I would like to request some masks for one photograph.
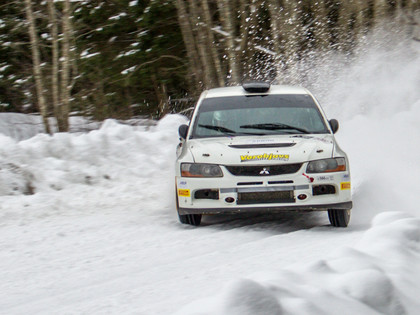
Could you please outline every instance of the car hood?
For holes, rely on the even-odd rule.
[[[333,156],[335,141],[333,135],[329,134],[324,134],[320,135],[286,135],[245,137],[192,139],[188,141],[188,149],[191,153],[196,163],[206,163],[228,165],[236,165],[245,163],[248,165],[252,165],[288,163],[300,163],[317,159],[329,158]]]

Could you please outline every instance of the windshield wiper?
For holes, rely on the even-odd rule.
[[[206,125],[200,124],[197,126],[212,130],[218,131],[225,134],[235,135],[236,133],[236,131],[232,130],[222,126]]]
[[[241,128],[254,129],[273,130],[296,130],[306,134],[307,134],[311,133],[308,130],[301,128],[288,125],[280,123],[266,123],[262,124],[255,124],[243,125],[239,127]]]
[[[197,126],[205,128],[212,130],[215,130],[220,132],[224,134],[235,136],[248,135],[256,135],[260,136],[267,135],[264,133],[259,133],[247,132],[243,132],[239,133],[235,131],[222,126],[206,125],[200,124]]]

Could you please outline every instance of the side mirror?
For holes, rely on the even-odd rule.
[[[330,122],[329,123],[332,130],[334,134],[338,131],[339,127],[339,123],[336,119],[332,119],[328,121]]]
[[[180,126],[178,130],[179,135],[182,139],[186,139],[189,127],[189,126],[184,124]]]

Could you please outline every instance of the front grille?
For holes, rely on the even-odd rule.
[[[250,204],[271,203],[294,203],[295,201],[293,194],[293,191],[266,191],[264,192],[246,192],[238,193],[237,204],[240,205]]]
[[[297,172],[301,167],[303,163],[298,163],[296,164],[284,164],[280,165],[258,166],[225,166],[230,173],[235,176],[272,176],[277,175],[292,174]]]

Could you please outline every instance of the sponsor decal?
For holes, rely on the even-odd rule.
[[[334,176],[332,175],[325,175],[321,176],[318,176],[316,179],[319,181],[332,181],[334,180]]]
[[[350,182],[342,182],[340,186],[341,186],[341,190],[348,190],[352,187],[351,186]]]
[[[265,154],[253,155],[242,155],[240,156],[241,160],[241,162],[257,161],[268,160],[275,160],[288,161],[289,159],[289,155],[287,154],[279,154],[267,153],[263,153]]]
[[[187,181],[182,180],[180,181],[179,182],[179,187],[184,188],[188,187],[187,186]]]
[[[344,174],[343,176],[343,180],[349,180],[350,179],[350,175],[348,174]]]
[[[178,189],[178,196],[183,197],[190,197],[190,190],[188,189]]]
[[[253,144],[269,143],[274,143],[275,139],[254,139],[249,142]]]
[[[291,136],[291,138],[300,138],[310,140],[308,139],[312,140],[316,140],[329,144],[334,142],[331,140],[325,139],[327,138],[322,138],[310,136],[294,135],[295,136]]]

